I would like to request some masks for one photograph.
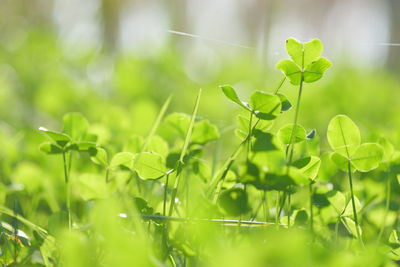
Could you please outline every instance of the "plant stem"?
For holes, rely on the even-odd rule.
[[[184,164],[184,158],[186,154],[186,152],[189,146],[191,138],[195,120],[197,113],[200,101],[202,90],[203,89],[199,89],[191,119],[184,143],[179,159],[176,165],[176,176],[174,186],[172,192],[169,210],[168,215],[170,216],[172,215],[175,203],[175,199],[177,194],[177,192],[179,185],[181,174]]]
[[[280,83],[275,92],[275,94],[277,94],[284,83],[286,79],[286,76],[284,76]]]
[[[290,142],[288,146],[289,153],[289,157],[287,165],[288,167],[288,171],[287,171],[289,174],[289,168],[292,163],[294,150],[294,143],[293,145],[295,134],[293,133],[295,133],[298,123],[298,118],[299,114],[300,104],[302,94],[303,84],[304,78],[302,73],[300,84],[298,96],[296,106],[294,121],[292,130],[290,138]],[[290,146],[290,150],[289,148]]]
[[[109,170],[107,166],[106,171],[106,173],[105,180],[107,184],[109,181]]]
[[[340,217],[339,215],[336,223],[335,226],[335,244],[337,244],[338,240],[339,225],[340,223]]]
[[[296,105],[294,121],[289,143],[287,149],[288,152],[289,150],[289,156],[287,163],[287,175],[289,175],[290,171],[290,167],[292,163],[293,159],[294,149],[294,141],[295,133],[298,123],[298,119],[300,107],[301,99],[302,94],[304,77],[303,73],[302,73],[300,82],[298,95]],[[288,226],[290,226],[290,211],[288,211]],[[282,205],[284,206],[285,198]],[[288,199],[290,200],[290,193]]]
[[[166,210],[167,196],[167,192],[169,180],[169,174],[167,174],[166,177],[166,181],[164,191],[163,207],[163,216],[167,215],[166,214]]]
[[[215,204],[217,200],[225,178],[230,168],[240,153],[243,147],[247,142],[247,140],[249,140],[251,136],[252,135],[250,134],[242,141],[233,153],[225,162],[220,170],[213,176],[209,185],[210,190],[209,194],[210,198],[214,192],[213,201]],[[258,119],[252,128],[252,129],[251,133],[255,129],[258,124],[260,120],[261,119]],[[216,187],[215,192],[214,190]]]
[[[290,214],[291,206],[291,195],[292,194],[288,193],[287,211],[288,215],[287,213],[288,221],[288,228],[290,228],[291,220]]]
[[[313,205],[313,192],[312,181],[310,181],[309,186],[310,204],[309,202],[310,208],[310,229],[312,237],[312,241],[314,241],[314,225]]]
[[[64,173],[66,188],[66,203],[68,218],[68,225],[70,232],[72,228],[71,212],[70,207],[70,193],[69,178],[69,174],[67,169],[67,165],[65,151],[63,151],[62,155],[63,157]]]
[[[248,134],[249,138],[247,140],[247,149],[246,158],[246,162],[249,163],[249,156],[251,148],[251,141],[252,129],[252,125],[253,113],[252,111],[250,116],[249,123],[249,129]]]
[[[353,188],[352,175],[351,168],[351,164],[349,160],[348,163],[348,172],[350,189],[352,205],[354,220],[356,228],[356,233],[361,245],[364,247],[364,244],[361,235],[360,231],[359,226],[355,204]]]
[[[390,171],[387,170],[386,173],[387,180],[386,189],[386,194],[385,211],[381,228],[379,232],[378,238],[377,241],[380,242],[384,231],[385,229],[387,218],[389,210],[391,195],[391,181],[389,173]]]
[[[281,192],[277,191],[276,198],[276,207],[275,220],[276,228],[279,229],[279,225],[280,209],[279,205],[280,199],[280,193]]]

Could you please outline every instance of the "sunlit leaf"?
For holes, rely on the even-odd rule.
[[[110,170],[114,170],[118,168],[120,166],[131,169],[132,167],[134,156],[132,153],[128,152],[120,152],[116,154],[115,154],[111,160],[109,167]]]
[[[69,143],[71,140],[70,136],[69,136],[66,134],[59,132],[49,130],[43,127],[40,127],[39,130],[43,133],[50,138],[50,140],[54,142],[58,145],[62,147],[65,147],[67,143]]]
[[[337,115],[329,122],[327,133],[328,141],[332,149],[338,153],[348,158],[352,155],[361,143],[361,138],[359,129],[353,121],[348,117],[344,115]]]
[[[328,59],[322,57],[317,60],[316,61],[311,63],[306,69],[304,73],[304,82],[311,83],[318,80],[322,77],[324,73],[332,64]]]
[[[165,160],[161,155],[155,153],[147,152],[143,152],[135,155],[134,161],[133,168],[138,174],[141,179],[158,179],[164,176],[167,172]]]
[[[306,140],[306,130],[301,125],[297,125],[294,129],[294,124],[288,124],[279,129],[277,135],[279,139],[282,143],[287,145],[288,144],[292,143],[292,144],[301,142],[305,140]]]
[[[97,147],[95,152],[91,156],[91,160],[95,163],[104,167],[108,165],[108,158],[107,153],[104,148]]]
[[[277,63],[276,68],[282,71],[283,74],[290,80],[291,84],[295,85],[299,85],[301,83],[301,79],[302,73],[300,69],[293,61],[289,60],[282,60]]]
[[[353,165],[358,169],[356,170],[363,172],[367,172],[372,170],[378,167],[383,158],[384,152],[381,146],[375,143],[365,143],[361,145],[360,145],[354,153],[351,160]]]
[[[250,100],[250,106],[257,117],[263,120],[272,120],[276,118],[279,114],[281,110],[281,103],[280,98],[276,95],[265,92],[260,91],[256,91],[251,95]]]
[[[231,86],[227,85],[222,85],[224,86],[220,86],[224,94],[228,99],[242,107],[247,110],[250,110],[247,104],[239,99],[239,98],[236,92]]]
[[[74,112],[72,113],[67,113],[63,118],[63,126],[64,124],[63,132],[69,135],[73,141],[76,141],[83,140],[87,132],[89,127],[89,123],[83,115],[79,113]]]
[[[317,177],[321,163],[320,157],[312,156],[311,157],[307,157],[294,162],[293,166],[297,167],[301,172],[311,180],[313,180]]]
[[[213,124],[212,124],[207,120],[200,120],[202,121],[196,123],[193,130],[192,137],[192,143],[203,144],[205,144],[213,140],[214,140],[218,139],[220,135],[219,134],[218,128]]]

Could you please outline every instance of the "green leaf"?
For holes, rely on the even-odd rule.
[[[147,215],[152,215],[154,213],[154,209],[148,205],[147,201],[143,199],[138,197],[134,197],[134,202],[137,209],[140,214]]]
[[[293,38],[290,38],[286,40],[286,49],[289,55],[296,64],[301,67],[303,66],[303,44],[301,43],[297,40]]]
[[[320,168],[321,162],[320,158],[315,156],[310,156],[312,157],[307,157],[294,162],[293,165],[299,169],[306,176],[311,180],[314,180],[317,176]]]
[[[394,146],[393,145],[390,141],[385,138],[380,138],[378,142],[382,147],[384,151],[383,161],[388,162],[390,162],[391,161],[393,156],[395,152]]]
[[[257,117],[263,120],[272,120],[276,118],[280,113],[281,109],[281,103],[280,98],[276,95],[260,91],[256,91],[251,95],[250,100],[250,106]]]
[[[398,236],[397,231],[393,229],[391,232],[391,233],[389,237],[389,243],[393,244],[394,245],[398,245],[400,244]]]
[[[65,147],[71,140],[71,138],[66,134],[59,132],[49,130],[43,127],[41,127],[38,129],[48,137],[50,138],[50,140],[54,142],[58,145],[62,147]]]
[[[80,152],[91,152],[96,150],[96,143],[87,141],[77,141],[67,147],[69,151],[70,150],[74,150]]]
[[[95,174],[83,174],[78,177],[77,182],[78,186],[76,186],[78,193],[82,198],[82,199],[86,201],[94,199],[102,199],[107,198],[108,194],[108,189],[103,177],[100,176]]]
[[[289,124],[280,128],[277,134],[277,135],[279,139],[282,143],[287,145],[291,143],[298,143],[303,141],[306,140],[306,136],[307,134],[305,129],[301,125],[297,125],[295,129],[293,124]]]
[[[304,73],[304,82],[311,83],[316,81],[322,78],[323,74],[332,64],[328,59],[321,57],[323,58],[320,58],[316,61],[311,63],[306,69]]]
[[[63,116],[63,123],[64,127],[63,132],[69,135],[73,141],[76,141],[83,140],[88,130],[89,126],[89,124],[85,117],[84,118],[82,114],[73,112],[75,113],[69,113]]]
[[[282,113],[284,111],[290,110],[292,108],[292,104],[291,103],[285,95],[281,93],[277,93],[277,94],[279,97],[281,101],[281,109]]]
[[[327,135],[328,141],[332,149],[338,153],[348,158],[354,153],[359,146],[361,142],[361,138],[359,129],[353,121],[348,117],[344,115],[336,115],[330,122],[328,126]]]
[[[143,152],[135,155],[134,161],[133,168],[137,173],[141,179],[158,179],[164,176],[167,171],[166,167],[165,160],[162,156],[156,153],[147,152]]]
[[[345,210],[346,208],[346,199],[345,195],[341,192],[340,191],[336,191],[332,193],[334,194],[329,194],[327,198],[328,198],[328,200],[336,212],[338,216],[341,216]]]
[[[106,150],[102,148],[98,147],[97,147],[95,152],[94,155],[91,155],[90,159],[96,164],[100,165],[104,167],[108,166],[108,158]]]
[[[63,149],[59,146],[53,143],[49,142],[44,142],[46,143],[42,143],[39,148],[41,151],[47,154],[61,154],[63,151]]]
[[[115,154],[113,158],[111,160],[109,167],[110,170],[114,170],[121,166],[131,169],[132,167],[134,156],[132,153],[128,152],[120,152],[116,154]]]
[[[235,134],[241,139],[243,140],[244,139],[248,136],[249,132],[249,119],[250,118],[239,115],[237,117],[238,121],[238,125],[236,131],[235,129]],[[269,130],[272,126],[274,122],[275,121],[272,121],[260,120],[257,125],[255,129],[263,131]]]
[[[360,146],[357,149],[353,155],[351,160],[353,164],[357,170],[363,172],[367,172],[377,168],[382,160],[384,153],[383,148],[379,145],[375,143],[365,143]]]
[[[219,134],[218,128],[213,124],[212,124],[207,120],[200,120],[202,121],[198,122],[194,125],[192,136],[192,143],[201,144],[205,144],[211,141],[218,139],[220,135]]]
[[[309,65],[317,60],[321,57],[323,50],[323,45],[320,39],[314,39],[304,43],[303,50],[304,48],[304,61],[302,66],[305,68],[309,66]]]
[[[346,216],[350,217],[354,215],[353,211],[353,207],[351,199],[347,202],[347,204],[345,210],[343,211],[342,216]],[[354,195],[354,199],[356,211],[358,213],[362,208],[361,203],[357,197],[355,196]]]
[[[233,189],[229,189],[222,192],[218,200],[218,203],[222,210],[228,215],[230,215],[236,217],[246,213],[251,210],[248,204],[248,197],[246,191],[240,188],[231,188]]]
[[[190,116],[186,114],[182,113],[173,113],[169,115],[168,115],[165,120],[169,125],[177,131],[182,138],[185,138],[187,130],[188,130],[190,122]]]
[[[150,140],[147,146],[147,152],[154,152],[164,157],[167,157],[169,152],[169,148],[168,144],[165,140],[160,137],[156,135],[154,135]]]
[[[256,129],[253,134],[255,139],[255,140],[252,146],[252,150],[256,152],[265,151],[270,151],[277,150],[278,148],[276,141],[277,141],[275,136],[270,133],[264,132],[260,130]]]
[[[293,61],[289,60],[282,60],[277,63],[276,68],[282,71],[282,72],[290,81],[293,85],[298,85],[301,83],[301,79],[302,73],[300,69]]]
[[[354,236],[353,237],[357,238],[357,229],[354,221],[351,219],[347,217],[342,217],[341,220],[350,234]],[[361,235],[362,235],[362,230],[360,226],[358,228]]]
[[[224,86],[220,86],[224,94],[228,99],[242,107],[247,110],[250,110],[246,102],[241,101],[237,95],[236,91],[230,86],[228,85],[222,85]]]
[[[339,169],[345,172],[349,171],[348,170],[348,165],[349,159],[346,157],[336,152],[334,152],[330,154],[330,158]],[[352,161],[350,161],[350,167],[352,172],[355,172],[356,169],[355,169]]]

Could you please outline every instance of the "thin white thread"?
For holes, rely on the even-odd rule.
[[[226,41],[210,38],[204,37],[199,35],[182,32],[173,30],[167,30],[169,33],[187,37],[195,38],[220,43],[226,45],[232,46],[240,48],[249,49],[256,49],[253,47],[247,46],[239,44],[231,43]]]

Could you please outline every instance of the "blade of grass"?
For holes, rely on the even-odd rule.
[[[170,217],[172,215],[175,203],[175,199],[177,194],[178,186],[179,186],[182,169],[184,165],[184,158],[190,142],[197,113],[200,101],[202,90],[203,89],[199,89],[197,97],[194,108],[189,126],[185,139],[184,144],[181,151],[179,159],[176,165],[176,176],[171,198],[169,210],[168,214],[169,214]]]

